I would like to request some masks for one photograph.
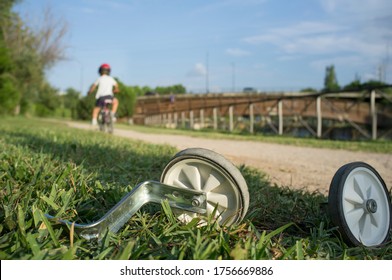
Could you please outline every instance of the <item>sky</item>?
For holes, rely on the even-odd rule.
[[[33,26],[38,22],[44,10],[49,7],[56,18],[67,22],[68,32],[64,39],[67,59],[47,70],[47,77],[51,84],[62,91],[68,88],[80,90],[84,96],[98,75],[97,69],[103,62],[111,65],[112,75],[128,86],[168,86],[176,84],[183,84],[190,93],[242,91],[244,87],[252,87],[261,91],[296,91],[308,87],[323,89],[326,66],[334,65],[339,85],[343,86],[358,78],[363,82],[373,79],[392,84],[392,1],[387,0],[165,0],[23,0],[14,9],[27,22]]]

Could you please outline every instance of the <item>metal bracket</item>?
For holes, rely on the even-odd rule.
[[[110,210],[98,221],[87,224],[79,224],[57,218],[47,214],[44,215],[50,219],[65,225],[74,226],[74,229],[79,235],[88,240],[97,238],[99,241],[103,236],[107,229],[115,234],[143,205],[149,203],[160,203],[166,199],[171,207],[194,213],[205,214],[207,210],[206,194],[203,192],[167,185],[154,181],[145,181],[137,186],[125,196]]]

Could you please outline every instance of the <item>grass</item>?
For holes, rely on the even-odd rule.
[[[88,241],[74,234],[72,228],[67,229],[53,224],[46,219],[44,212],[78,223],[92,222],[101,217],[138,183],[147,180],[158,180],[164,167],[176,151],[173,147],[143,143],[96,132],[73,129],[56,123],[18,118],[7,118],[0,125],[0,259],[75,259],[79,260],[134,259],[339,259],[392,259],[392,244],[379,249],[372,249],[359,247],[351,248],[344,244],[321,207],[327,198],[318,193],[309,193],[280,186],[271,185],[262,172],[245,166],[238,167],[248,183],[251,200],[250,210],[242,223],[234,226],[222,227],[210,220],[205,227],[197,227],[195,223],[185,225],[178,222],[168,204],[145,206],[124,225],[116,234],[108,233],[100,242]]]

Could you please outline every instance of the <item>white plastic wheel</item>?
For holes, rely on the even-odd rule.
[[[207,215],[210,216],[214,213],[214,218],[221,225],[229,225],[240,222],[244,217],[249,206],[249,194],[246,182],[238,169],[230,162],[222,156],[212,151],[199,148],[192,148],[181,151],[173,157],[164,169],[160,179],[162,183],[182,188],[187,188],[205,192],[207,197]],[[172,210],[182,222],[189,222],[199,214],[176,210]]]
[[[383,180],[374,168],[367,164],[362,162],[354,162],[342,166],[336,173],[331,183],[328,201],[329,210],[332,222],[336,225],[343,238],[348,244],[356,246],[363,245],[369,247],[382,245],[390,238],[391,222],[391,204],[388,191]]]

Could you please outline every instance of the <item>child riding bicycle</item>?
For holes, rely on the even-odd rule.
[[[94,108],[92,112],[92,125],[94,126],[98,125],[97,120],[100,109],[105,105],[105,100],[109,99],[113,100],[111,113],[113,122],[117,120],[115,116],[118,106],[118,99],[114,97],[114,93],[119,93],[118,83],[114,78],[110,76],[111,69],[109,64],[102,64],[98,70],[100,76],[91,86],[87,94],[93,93],[97,89],[96,96],[95,94],[96,99],[96,103]]]

